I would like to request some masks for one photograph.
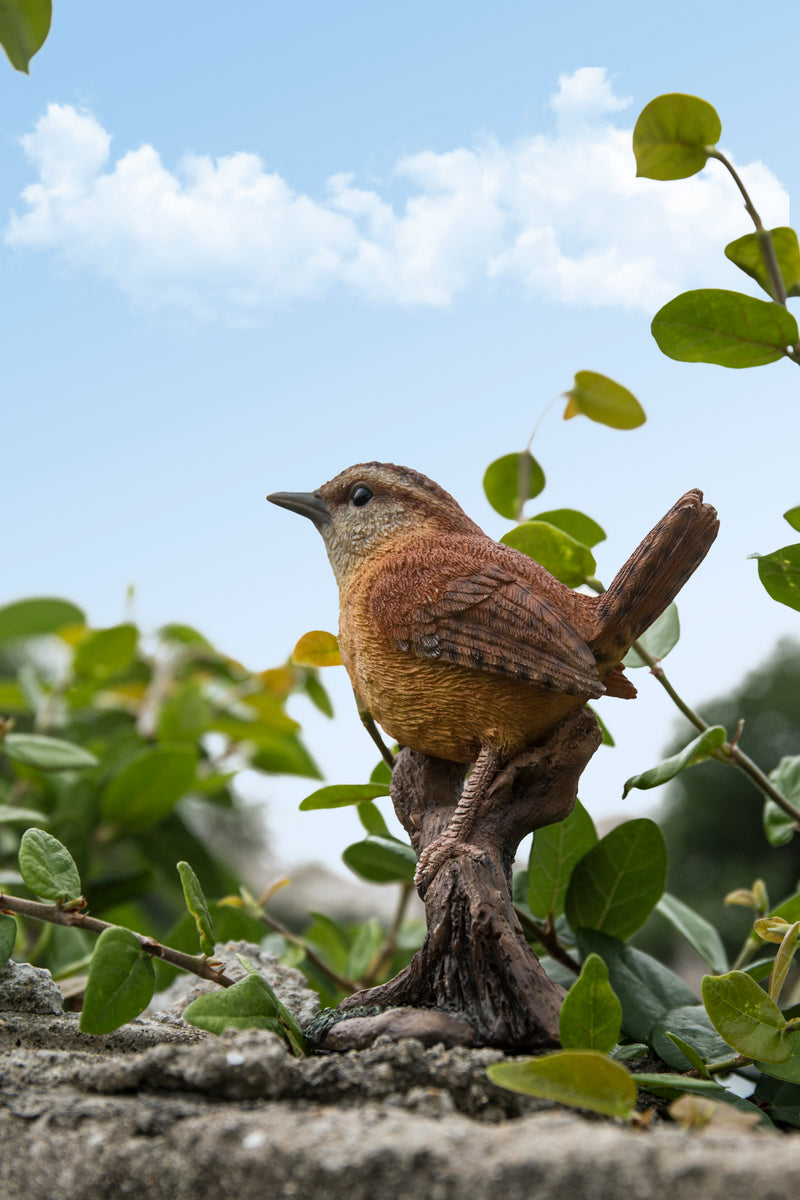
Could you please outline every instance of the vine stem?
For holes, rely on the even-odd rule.
[[[581,964],[574,959],[560,941],[550,920],[542,924],[534,920],[523,910],[515,905],[514,910],[525,933],[543,945],[551,957],[566,967],[576,975],[580,974]]]
[[[727,742],[711,755],[716,761],[735,766],[744,773],[759,790],[771,800],[800,827],[800,811],[781,793],[757,765],[737,746],[738,732],[733,742]],[[659,662],[637,640],[632,647],[649,668],[651,673],[664,689],[681,712],[700,733],[705,732],[712,727],[684,701],[669,680]],[[600,595],[605,589],[599,580],[587,577],[585,583]]]
[[[336,973],[333,969],[326,965],[304,938],[294,933],[274,918],[268,915],[263,910],[259,910],[259,918],[265,926],[281,936],[288,942],[303,950],[310,963],[331,980],[338,989],[349,995],[359,989],[359,984]]]
[[[787,295],[771,232],[766,229],[747,191],[741,178],[733,165],[723,153],[715,148],[707,148],[708,157],[713,158],[720,162],[731,175],[743,198],[745,208],[753,222],[764,262],[772,285],[773,299],[787,309]],[[800,363],[800,341],[786,353],[792,360]]]
[[[50,905],[13,896],[0,892],[0,911],[10,915],[17,914],[53,924],[79,928],[99,935],[108,929],[116,929],[120,927],[71,908],[64,907],[57,904]],[[147,936],[128,930],[138,940],[144,952],[182,970],[227,988],[237,981],[224,974],[222,966],[214,966],[214,960],[199,956],[193,956],[166,946]]]
[[[370,969],[366,973],[361,983],[362,988],[372,986],[389,967],[397,946],[397,942],[409,901],[415,889],[413,883],[408,882],[401,885],[400,895],[392,924],[381,952]]]

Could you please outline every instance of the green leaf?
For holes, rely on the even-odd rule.
[[[722,726],[714,726],[702,733],[677,754],[663,761],[655,767],[628,779],[624,785],[623,800],[632,788],[647,789],[659,786],[677,776],[681,771],[706,759],[724,744],[727,734]]]
[[[599,954],[608,967],[610,983],[623,1008],[623,1029],[629,1038],[648,1043],[653,1029],[660,1018],[673,1010],[686,1006],[698,1006],[697,997],[680,977],[649,955],[601,932],[582,929],[576,934],[579,950],[585,956],[592,952]]]
[[[342,661],[336,636],[326,631],[310,631],[301,637],[294,649],[291,656],[291,661],[297,665],[317,668],[330,666],[341,665]]]
[[[687,1093],[702,1096],[721,1102],[748,1113],[759,1113],[762,1117],[761,1125],[771,1128],[771,1122],[761,1114],[761,1110],[755,1105],[712,1080],[691,1078],[684,1075],[649,1073],[633,1073],[632,1077],[637,1085],[656,1096],[671,1098]]]
[[[595,954],[590,954],[583,963],[580,975],[568,992],[562,1006],[559,1022],[559,1039],[563,1049],[590,1049],[609,1053],[618,1042],[621,1028],[622,1010],[620,1003],[609,983],[608,970],[602,959]]]
[[[648,655],[657,660],[662,660],[674,647],[680,638],[680,627],[677,607],[674,601],[637,641],[637,645],[641,646]],[[635,647],[630,649],[623,659],[624,666],[628,668],[638,668],[650,665],[640,656]]]
[[[27,74],[30,60],[42,46],[50,29],[52,8],[50,0],[0,0],[0,41],[12,65],[19,71]]]
[[[786,511],[783,515],[789,524],[796,530],[800,530],[800,506],[796,506]]]
[[[541,467],[537,461],[528,451],[504,455],[490,464],[485,473],[483,480],[484,491],[491,506],[502,516],[515,521],[525,502],[539,494],[545,487],[545,477]],[[521,497],[521,485],[527,481],[525,495]]]
[[[551,914],[555,917],[564,912],[564,899],[571,874],[576,864],[597,842],[597,834],[591,817],[578,799],[571,814],[563,821],[539,829],[534,833],[528,868],[528,904],[533,913],[541,917]]]
[[[658,97],[646,105],[636,122],[633,134],[633,148],[637,166],[637,176],[660,180],[674,180],[688,177],[700,171],[706,164],[709,150],[716,145],[721,135],[721,121],[714,108],[705,101],[695,96],[677,93],[670,93]]]
[[[16,638],[32,637],[55,632],[65,626],[85,624],[85,616],[81,609],[70,602],[55,598],[37,598],[12,603],[0,608],[0,642]]]
[[[728,959],[722,940],[717,929],[699,914],[670,893],[665,892],[658,902],[656,908],[685,939],[714,974],[724,974],[728,969]]]
[[[800,1084],[800,1032],[793,1032],[788,1034],[790,1046],[790,1054],[788,1058],[780,1063],[756,1061],[755,1065],[766,1074],[774,1078],[794,1083]]]
[[[208,907],[207,902],[196,874],[187,862],[182,861],[177,863],[177,868],[181,881],[187,908],[195,921],[200,939],[202,953],[209,958],[213,955],[215,942],[213,924]]]
[[[371,882],[378,883],[413,882],[416,865],[416,856],[411,846],[393,839],[369,835],[368,837],[347,847],[342,855],[343,861],[354,873]]]
[[[190,680],[183,684],[170,696],[165,699],[158,712],[156,731],[159,741],[164,742],[195,744],[207,729],[211,719],[210,708],[197,682]]]
[[[705,362],[732,368],[741,368],[761,365],[776,361],[784,356],[788,346],[798,341],[798,327],[794,318],[783,306],[735,292],[719,289],[698,289],[681,294],[662,307],[652,320],[651,331],[659,347],[666,356],[683,362]]]
[[[101,933],[92,956],[79,1026],[83,1032],[97,1035],[110,1032],[139,1015],[148,1004],[154,992],[155,975],[151,957],[145,952],[138,938],[129,930],[113,926]]]
[[[564,420],[581,414],[594,421],[616,429],[625,430],[636,428],[645,422],[646,416],[639,402],[630,391],[610,378],[592,371],[584,370],[576,372],[574,387],[565,394],[568,402],[564,414]]]
[[[784,812],[780,806],[770,799],[765,799],[762,815],[764,830],[767,841],[774,846],[783,845],[792,840],[798,828],[794,819]]]
[[[607,538],[605,532],[592,518],[577,510],[569,509],[558,509],[537,514],[532,520],[541,521],[556,527],[566,533],[576,541],[590,548]]]
[[[665,1036],[677,1049],[681,1053],[688,1064],[704,1078],[710,1078],[707,1070],[705,1061],[697,1049],[675,1033],[667,1031]]]
[[[370,775],[370,783],[379,783],[387,785],[387,795],[388,793],[388,785],[390,784],[392,772],[387,763],[381,758],[374,768]]]
[[[135,654],[138,638],[138,630],[134,624],[122,624],[117,626],[91,632],[77,647],[73,665],[76,674],[83,678],[106,679],[120,674],[131,662]]]
[[[765,1113],[775,1121],[795,1126],[800,1126],[800,1087],[792,1083],[781,1082],[764,1074],[759,1080],[754,1098],[764,1109]]]
[[[785,798],[796,807],[800,804],[800,756],[784,756],[769,774],[770,779]],[[772,800],[767,799],[764,804],[763,819],[766,837],[772,845],[780,845],[789,842],[797,831],[797,826],[794,820]]]
[[[630,1074],[624,1067],[594,1050],[566,1050],[523,1061],[495,1063],[487,1069],[487,1075],[493,1083],[513,1091],[545,1098],[558,1103],[584,1109],[627,1120],[631,1118],[635,1109],[637,1094],[636,1087]]]
[[[267,990],[277,1008],[279,1019],[283,1028],[282,1035],[294,1052],[297,1058],[307,1053],[303,1032],[292,1014],[282,1003],[267,980],[262,976],[254,964],[242,955],[237,953],[236,958],[249,975],[259,980],[263,988]]]
[[[762,584],[767,592],[773,599],[794,609],[800,611],[800,544],[792,544],[765,556],[755,555],[749,556],[758,560],[758,573]]]
[[[595,573],[596,563],[590,549],[557,527],[539,520],[532,520],[519,525],[504,535],[500,540],[532,558],[567,586],[578,586]]]
[[[278,1000],[269,984],[261,975],[248,973],[244,978],[226,989],[201,995],[184,1009],[183,1018],[191,1024],[216,1034],[221,1034],[227,1029],[244,1029],[259,1028],[269,1030],[291,1045],[284,1007]],[[301,1041],[302,1034],[292,1018],[293,1024]]]
[[[43,899],[58,902],[77,900],[82,893],[80,876],[77,867],[68,850],[52,835],[38,828],[30,828],[22,836],[19,849],[19,868],[26,886],[32,892]]]
[[[703,1000],[710,1019],[724,1040],[740,1054],[767,1062],[776,1063],[784,1062],[790,1057],[792,1046],[790,1034],[785,1029],[786,1021],[778,1006],[749,975],[741,971],[732,971],[722,976],[706,976],[702,983]]]
[[[31,706],[16,681],[3,678],[0,682],[0,714],[26,714],[31,712]]]
[[[392,836],[380,811],[372,800],[364,800],[357,805],[357,812],[362,825],[368,834],[374,834],[388,838]]]
[[[98,766],[98,759],[82,747],[70,742],[40,734],[8,733],[0,744],[0,753],[4,753],[12,760],[47,771],[86,769]]]
[[[333,718],[334,712],[331,700],[326,690],[320,681],[316,673],[309,671],[304,684],[305,692],[316,708],[328,718]]]
[[[123,767],[107,786],[101,798],[101,810],[103,819],[125,829],[140,830],[156,824],[170,813],[176,804],[191,788],[194,779],[196,758],[194,751],[186,747],[157,746],[140,752]]]
[[[602,740],[601,745],[606,745],[610,747],[614,747],[615,743],[614,739],[602,718],[593,706],[586,705],[593,714],[600,728],[602,735]]]
[[[377,918],[370,918],[358,927],[351,946],[346,967],[346,974],[348,978],[359,980],[365,975],[374,960],[385,940],[385,935],[382,927]]]
[[[656,1054],[675,1069],[686,1070],[695,1065],[669,1035],[689,1043],[694,1051],[701,1059],[716,1060],[732,1056],[731,1047],[721,1038],[711,1022],[704,1007],[695,1001],[669,1010],[656,1020],[648,1039]]]
[[[755,232],[744,235],[724,247],[726,256],[759,284],[772,299],[777,300],[766,265],[759,235]],[[796,231],[789,227],[780,227],[770,231],[775,252],[787,296],[792,297],[800,296],[800,248]]]
[[[787,974],[792,964],[797,947],[800,922],[796,922],[788,927],[776,954],[770,977],[768,988],[769,996],[778,1004],[780,995]]]
[[[303,939],[318,948],[328,965],[339,974],[343,974],[346,968],[350,947],[350,936],[343,926],[325,914],[312,911],[308,914],[312,919],[312,923],[303,933]]]
[[[651,820],[644,818],[625,822],[614,829],[594,846],[576,865],[569,883],[565,900],[565,913],[572,929],[587,928],[601,931],[625,940],[642,926],[663,892],[666,878],[667,854],[663,836],[658,826]]]
[[[270,773],[295,775],[319,779],[321,775],[318,767],[304,746],[294,734],[259,738],[258,749],[252,758],[251,765],[256,769]]]
[[[304,799],[299,806],[300,810],[305,811],[336,808],[357,804],[362,802],[389,795],[389,783],[369,783],[367,784],[339,785],[326,786],[317,790]]]
[[[0,969],[4,966],[12,954],[16,940],[17,934],[17,926],[14,918],[4,914],[0,914]]]
[[[5,805],[0,805],[0,827],[4,824],[24,824],[28,826],[46,824],[52,819],[45,814],[36,810],[21,808]]]

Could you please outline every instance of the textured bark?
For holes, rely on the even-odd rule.
[[[430,881],[423,896],[428,930],[426,940],[406,969],[389,982],[347,998],[340,1007],[347,1009],[367,1005],[442,1010],[453,1017],[453,1041],[467,1020],[473,1044],[527,1050],[557,1045],[559,1012],[564,993],[546,974],[526,941],[512,904],[511,870],[518,844],[532,830],[564,819],[574,807],[579,777],[602,739],[595,717],[585,708],[567,719],[539,746],[516,757],[500,771],[486,793],[468,839],[458,845]],[[418,855],[447,827],[463,787],[464,767],[405,749],[397,756],[390,790],[395,809]],[[338,1046],[347,1038],[346,1021],[336,1026]],[[358,1044],[364,1045],[364,1022],[370,1018],[359,1019]],[[404,1019],[404,1036],[413,1036],[409,1021]],[[386,1030],[376,1018],[375,1036]],[[420,1012],[421,1030],[430,1015]]]

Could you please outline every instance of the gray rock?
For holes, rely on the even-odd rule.
[[[51,1014],[61,1013],[63,1009],[63,998],[61,992],[53,981],[49,971],[28,964],[9,961],[0,971],[0,1012],[17,1012]]]
[[[276,1036],[260,1030],[213,1036],[144,1019],[98,1039],[80,1033],[75,1015],[4,1014],[0,1027],[0,1192],[1,1200],[137,1200],[273,1200],[322,1196],[329,1200],[497,1200],[619,1200],[663,1200],[665,1194],[689,1200],[795,1200],[800,1157],[800,1136],[722,1132],[693,1137],[659,1120],[638,1131],[600,1118],[594,1120],[494,1087],[485,1076],[486,1066],[503,1057],[498,1051],[423,1046],[416,1041],[380,1041],[369,1049],[296,1060]]]
[[[320,1009],[319,995],[308,987],[305,977],[298,970],[280,963],[274,955],[254,944],[243,941],[232,941],[215,945],[215,956],[226,963],[225,974],[236,980],[243,978],[247,972],[235,956],[239,954],[257,968],[273,989],[279,999],[289,1010],[301,1025],[309,1023]],[[168,989],[154,996],[147,1010],[147,1014],[160,1019],[179,1018],[188,1004],[201,995],[218,989],[217,985],[188,974],[181,974]]]

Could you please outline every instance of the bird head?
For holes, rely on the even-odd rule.
[[[408,468],[373,462],[351,466],[312,493],[274,493],[267,497],[270,502],[310,518],[323,537],[329,558],[340,587],[344,586],[352,575],[365,561],[397,548],[400,542],[409,537],[437,536],[446,533],[482,533],[449,494],[427,477]]]

